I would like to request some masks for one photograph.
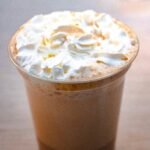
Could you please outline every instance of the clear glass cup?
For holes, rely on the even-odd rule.
[[[24,80],[25,85],[33,117],[37,138],[39,142],[40,150],[114,150],[117,128],[120,107],[121,101],[124,82],[124,78],[127,71],[130,67],[136,55],[130,60],[130,62],[119,70],[102,78],[100,77],[86,81],[56,81],[43,79],[29,73],[19,66],[13,57],[16,52],[15,43],[15,34],[11,40],[9,47],[9,54],[12,61],[20,73]],[[137,47],[137,53],[138,51],[138,45]]]
[[[92,81],[84,83],[54,83],[36,78],[27,74],[21,70],[19,70],[24,79],[28,97],[31,108],[36,131],[37,138],[40,146],[40,150],[114,150],[114,147],[116,136],[117,125],[120,107],[121,100],[124,81],[124,76],[128,68],[124,68],[124,70],[120,72],[113,76],[107,78],[103,80]]]

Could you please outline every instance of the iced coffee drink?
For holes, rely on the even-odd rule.
[[[19,29],[13,36],[9,46],[10,57],[13,62],[22,76],[25,84],[33,118],[40,150],[114,150],[119,113],[125,74],[131,65],[137,54],[138,50],[138,41],[136,35],[128,26],[121,22],[104,13],[98,13],[91,10],[81,12],[61,11],[43,15],[38,15],[32,18]]]

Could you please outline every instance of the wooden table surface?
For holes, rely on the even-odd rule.
[[[96,0],[69,0],[59,0],[55,1],[51,0],[27,0],[23,1],[15,0],[1,0],[0,3],[0,150],[38,150],[37,144],[35,138],[33,124],[22,80],[18,73],[8,59],[7,46],[10,38],[14,31],[24,22],[35,14],[46,13],[56,10],[69,9],[78,10],[89,9],[94,9],[98,11],[105,11],[111,13],[120,20],[124,21],[132,27],[134,28],[138,35],[140,40],[140,52],[136,60],[127,74],[123,100],[120,117],[116,150],[150,150],[150,48],[150,0],[125,0],[127,1],[119,0],[113,0],[114,3],[110,3],[103,0],[102,1]]]

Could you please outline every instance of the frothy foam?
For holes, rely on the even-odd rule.
[[[126,64],[131,58],[130,55],[133,51],[134,47],[133,40],[125,29],[117,23],[117,21],[108,14],[101,13],[97,13],[91,10],[81,12],[72,12],[68,11],[54,12],[50,14],[46,15],[38,15],[34,17],[25,24],[19,32],[16,37],[16,45],[17,53],[15,57],[18,64],[22,67],[29,73],[33,74],[42,78],[57,80],[81,79],[90,78],[103,75],[115,68],[120,68]]]

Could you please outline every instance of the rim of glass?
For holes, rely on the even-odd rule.
[[[14,36],[18,33],[18,31],[14,33],[8,45],[8,54],[11,61],[16,67],[16,68],[20,70],[24,73],[30,76],[39,80],[53,83],[67,84],[71,84],[86,83],[98,81],[103,80],[107,78],[111,77],[119,73],[131,65],[134,60],[137,56],[139,52],[139,46],[140,48],[139,40],[136,34],[132,28],[125,24],[130,30],[136,39],[137,43],[137,47],[134,47],[138,49],[137,50],[134,56],[122,67],[115,71],[113,71],[113,72],[101,77],[96,77],[92,79],[84,80],[55,80],[44,78],[42,78],[36,75],[32,74],[28,72],[22,67],[20,66],[14,58],[12,54],[11,47],[13,40]]]

